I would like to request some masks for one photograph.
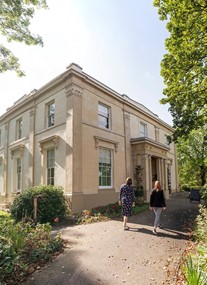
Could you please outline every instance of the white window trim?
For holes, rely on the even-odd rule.
[[[46,110],[46,128],[51,128],[55,126],[55,118],[56,110],[55,108],[54,117],[54,124],[50,126],[49,125],[49,113],[48,115],[49,111],[49,106],[53,104],[54,104],[54,107],[56,107],[55,104],[55,100],[53,100],[49,102],[46,104],[45,112]]]
[[[22,118],[20,118],[16,120],[16,140],[18,140],[22,139],[23,135],[23,122]],[[21,121],[21,136],[19,136],[20,128],[19,129],[20,124],[19,124]]]
[[[99,105],[100,105],[108,109],[109,116],[108,121],[108,129],[107,127],[103,127],[98,124],[98,127],[102,128],[100,129],[111,130],[111,107],[101,102],[98,102],[98,119],[99,117]]]
[[[15,178],[14,176],[15,182],[15,186],[16,192],[21,192],[22,190],[22,182],[23,184],[22,176],[23,178],[22,172],[22,168],[23,170],[22,165],[22,157],[16,157],[15,160],[15,170],[16,168],[15,174]],[[21,188],[18,188],[18,181],[19,183],[18,178],[17,165],[17,161],[20,160],[21,164],[21,168],[20,179],[20,184]]]
[[[105,147],[99,147],[99,151],[101,148],[104,149],[106,149],[110,151],[111,155],[111,185],[109,186],[100,186],[99,184],[99,189],[102,190],[107,189],[111,189],[113,188],[114,180],[114,173],[113,169],[114,165],[114,160],[113,149],[107,148]],[[99,159],[98,162],[99,164]]]
[[[46,183],[47,185],[51,185],[53,184],[48,184],[48,169],[47,165],[48,159],[48,151],[50,150],[54,150],[54,160],[56,157],[56,152],[55,148],[50,148],[46,150],[45,151],[46,156],[45,159],[45,177]],[[55,184],[55,159],[54,161],[54,186]]]
[[[58,135],[54,135],[52,136],[51,136],[39,141],[40,152],[42,153],[42,162],[41,162],[43,166],[43,175],[41,177],[41,183],[46,184],[47,184],[47,150],[55,148],[55,154],[56,156],[56,151],[58,147],[59,143],[59,137]]]
[[[140,120],[139,127],[139,137],[147,137],[148,136],[147,131],[147,124],[141,121]],[[141,136],[141,126],[145,127],[144,128],[144,136]]]

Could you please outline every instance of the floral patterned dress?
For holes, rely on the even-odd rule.
[[[120,200],[121,201],[122,209],[122,215],[125,216],[131,216],[132,210],[132,204],[134,201],[134,191],[132,186],[131,185],[123,184],[120,189],[119,201]]]

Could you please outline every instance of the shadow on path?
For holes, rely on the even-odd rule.
[[[129,224],[130,228],[127,232],[122,230],[122,219],[92,224],[66,227],[61,229],[63,238],[68,240],[69,247],[52,262],[48,263],[44,268],[32,274],[28,280],[22,284],[27,285],[118,285],[122,284],[133,285],[165,284],[166,273],[161,269],[165,267],[166,260],[172,256],[179,255],[184,250],[186,241],[190,238],[191,230],[195,223],[195,219],[198,213],[198,204],[190,203],[187,197],[187,193],[181,193],[173,196],[167,200],[167,207],[162,216],[162,224],[163,228],[159,229],[157,236],[152,233],[154,218],[154,213],[149,210],[130,217]]]

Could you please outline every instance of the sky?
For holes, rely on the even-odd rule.
[[[172,125],[172,118],[168,110],[169,106],[160,104],[160,99],[164,97],[163,92],[163,79],[160,75],[160,62],[166,52],[164,42],[168,35],[164,22],[160,21],[157,8],[153,7],[153,0],[47,0],[48,10],[38,10],[31,22],[30,30],[35,34],[39,34],[43,38],[44,46],[27,46],[22,43],[7,43],[1,35],[0,40],[19,58],[22,70],[25,72],[26,76],[22,78],[17,77],[16,73],[10,71],[0,75],[0,94],[1,98],[0,111],[0,116],[22,96],[29,93],[34,89],[38,89],[66,70],[67,66],[73,62],[81,66],[83,71],[119,93],[127,95],[134,100],[144,105],[168,124]]]

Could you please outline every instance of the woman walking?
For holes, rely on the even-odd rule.
[[[120,190],[119,201],[119,205],[123,206],[122,207],[123,222],[123,226],[124,230],[129,230],[129,229],[128,225],[127,227],[128,217],[131,216],[132,210],[132,206],[136,205],[135,204],[134,199],[134,191],[132,186],[132,180],[129,176],[126,180],[126,183],[121,186]]]
[[[160,181],[156,181],[153,189],[152,190],[150,198],[150,210],[153,210],[155,215],[154,225],[153,234],[157,235],[157,227],[161,227],[160,220],[163,209],[164,211],[166,207],[166,204],[164,194],[162,188],[161,190],[161,185]]]

